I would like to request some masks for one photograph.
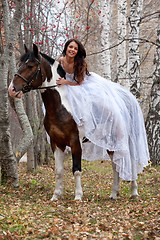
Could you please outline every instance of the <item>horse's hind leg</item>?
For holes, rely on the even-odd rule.
[[[61,149],[57,148],[56,149],[54,153],[55,159],[55,189],[52,199],[51,197],[51,201],[57,200],[61,198],[62,198],[63,194],[63,183],[64,167],[64,153]]]
[[[136,181],[132,181],[131,184],[131,191],[132,193],[131,198],[137,198],[135,197],[139,196],[138,191],[138,186]]]
[[[116,170],[116,166],[115,163],[112,162],[113,176],[113,180],[112,191],[110,197],[112,199],[116,200],[117,198],[118,193],[119,195],[119,174]]]
[[[119,176],[119,174],[116,170],[116,166],[114,162],[113,164],[113,156],[114,152],[111,152],[107,150],[108,153],[110,157],[112,162],[113,176],[113,180],[112,191],[110,197],[110,198],[116,200],[117,198],[118,193],[119,195],[119,179],[120,181]]]

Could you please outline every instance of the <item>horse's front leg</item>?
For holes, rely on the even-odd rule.
[[[83,193],[81,185],[81,172],[80,171],[76,171],[74,172],[75,184],[75,199],[73,200],[82,200]]]
[[[79,139],[73,144],[72,144],[71,148],[72,154],[73,163],[73,167],[72,169],[75,180],[75,200],[81,200],[83,195],[83,193],[81,185],[81,158],[82,152],[80,144]]]
[[[112,161],[113,176],[113,180],[112,191],[110,197],[110,198],[116,200],[117,198],[118,193],[119,195],[119,183],[120,181],[119,174],[116,170],[116,166],[114,162],[113,164],[113,154],[114,154],[113,152],[109,152],[110,157]]]
[[[132,193],[131,198],[135,198],[139,196],[138,191],[138,186],[136,181],[132,181],[131,184],[131,191]]]
[[[62,198],[63,194],[63,183],[64,167],[64,157],[65,153],[60,149],[57,146],[54,153],[55,161],[55,189],[52,199],[51,197],[51,201],[57,200],[61,198]]]

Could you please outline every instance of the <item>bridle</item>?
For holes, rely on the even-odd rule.
[[[41,78],[42,82],[44,81],[43,76],[43,72],[42,74],[41,67],[42,57],[40,54],[40,59],[39,61],[36,57],[35,59],[38,64],[38,66],[36,70],[33,74],[29,80],[27,79],[17,72],[16,74],[15,72],[15,76],[17,76],[21,78],[21,79],[27,83],[27,85],[23,86],[22,89],[19,90],[17,94],[17,96],[19,92],[22,91],[24,93],[30,92],[31,90],[44,89],[53,88],[59,86],[59,84],[54,85],[52,86],[40,87],[36,87],[32,86],[32,84],[36,79],[37,81],[38,75],[40,72],[41,74]],[[24,63],[27,63],[28,59],[27,61]],[[20,69],[22,67],[21,65]]]
[[[21,78],[21,79],[27,83],[27,85],[23,86],[23,88],[19,91],[22,91],[24,93],[28,92],[36,88],[32,86],[32,84],[37,78],[39,73],[41,73],[41,79],[43,82],[43,74],[41,70],[41,67],[42,57],[40,54],[40,59],[39,61],[36,57],[35,59],[38,64],[38,66],[36,70],[33,74],[29,80],[24,77],[19,73],[18,72],[14,74],[16,75],[14,76],[17,76]],[[24,63],[27,63],[28,59],[27,61]],[[20,69],[22,67],[21,65]]]

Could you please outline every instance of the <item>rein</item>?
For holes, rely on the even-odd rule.
[[[57,87],[61,85],[62,84],[55,84],[57,85],[48,86],[44,87],[46,86],[42,87],[39,87],[31,89],[31,90],[35,90],[48,89]]]

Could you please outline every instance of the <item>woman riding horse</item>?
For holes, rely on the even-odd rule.
[[[66,94],[74,120],[79,127],[83,126],[86,139],[82,145],[82,158],[90,161],[102,159],[106,161],[110,159],[108,152],[112,154],[113,170],[118,173],[119,177],[127,181],[135,181],[138,175],[148,163],[149,159],[149,155],[146,134],[142,112],[140,107],[135,97],[126,89],[120,85],[103,78],[95,73],[89,73],[85,62],[86,52],[82,44],[76,39],[71,39],[66,42],[63,52],[63,56],[59,58],[59,62],[67,74],[65,77],[59,77],[56,81],[60,88],[65,87]],[[21,91],[17,93],[11,85],[9,89],[10,96],[16,97],[21,97],[22,93]],[[116,194],[120,190],[116,189]],[[111,195],[111,197],[116,198],[116,196]]]

